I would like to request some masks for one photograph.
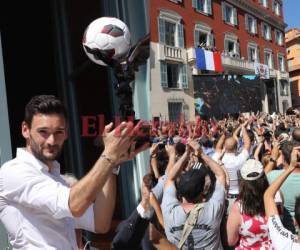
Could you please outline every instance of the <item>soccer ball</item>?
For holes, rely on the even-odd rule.
[[[120,20],[114,17],[102,17],[95,20],[89,24],[84,33],[82,42],[84,50],[87,55],[91,60],[97,64],[101,65],[106,66],[113,60],[121,61],[127,54],[130,48],[130,33],[128,28],[126,24]]]

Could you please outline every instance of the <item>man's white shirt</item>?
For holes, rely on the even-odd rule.
[[[222,161],[228,173],[229,177],[229,194],[239,194],[239,179],[238,172],[249,157],[249,153],[247,150],[243,149],[241,153],[237,154],[237,155],[233,153],[225,153],[222,159]],[[221,153],[217,152],[211,157],[215,160],[217,160]]]
[[[75,219],[72,215],[68,204],[69,200],[70,189],[67,184],[60,175],[60,167],[58,162],[54,162],[54,166],[49,173],[48,167],[24,149],[18,148],[16,158],[4,164],[0,170],[0,219],[8,232],[10,243],[14,249],[59,249],[64,250],[77,249],[75,232],[75,228],[80,228],[95,232],[93,203],[87,210],[83,216]]]

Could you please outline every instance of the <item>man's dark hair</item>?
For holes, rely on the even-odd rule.
[[[247,133],[249,137],[251,142],[253,142],[255,138],[255,134],[254,133],[251,129],[247,129]]]
[[[167,167],[169,160],[169,158],[166,150],[165,149],[164,147],[163,149],[159,150],[158,150],[156,158],[157,160],[157,165],[158,171],[160,175],[161,176],[165,174],[165,171]]]
[[[25,115],[24,120],[27,124],[30,128],[31,127],[33,116],[37,114],[57,114],[62,115],[67,120],[67,116],[65,108],[62,102],[53,95],[37,95],[32,98],[28,103],[25,108]]]
[[[300,223],[300,195],[296,197],[295,200],[295,219],[299,227]]]
[[[182,174],[177,181],[176,184],[177,193],[179,197],[184,197],[188,202],[197,203],[199,195],[203,192],[204,189],[205,179],[207,172],[204,168],[204,167],[199,168],[201,169],[191,169],[188,171]]]
[[[293,149],[294,145],[292,142],[286,141],[287,142],[283,142],[280,148],[281,148],[282,153],[284,157],[285,162],[288,164],[290,164],[291,153]]]
[[[274,132],[274,135],[277,140],[279,136],[283,133],[288,133],[287,129],[286,129],[284,124],[282,123],[280,123],[276,128]]]
[[[264,214],[265,212],[264,204],[263,199],[263,195],[266,189],[268,188],[269,184],[267,178],[265,174],[263,174],[259,179],[250,181],[240,178],[240,184],[239,182],[240,190],[239,197],[243,213],[248,214],[246,215],[254,216],[260,214]]]
[[[300,142],[300,128],[295,128],[292,133],[292,139],[295,141]]]
[[[181,142],[178,142],[175,146],[175,150],[177,155],[180,156],[182,156],[184,154],[186,149],[186,145]]]

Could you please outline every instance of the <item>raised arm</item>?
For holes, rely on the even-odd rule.
[[[196,155],[203,160],[206,165],[210,168],[215,175],[219,183],[225,187],[226,185],[226,175],[222,167],[215,161],[208,156],[202,151],[201,147],[198,142],[194,141],[189,141],[189,145],[192,147],[195,152]]]
[[[223,133],[220,137],[216,145],[216,152],[221,153],[223,149],[223,147],[225,140],[225,133]]]
[[[188,161],[189,159],[189,150],[186,150],[185,152],[169,171],[167,175],[167,179],[165,184],[165,188],[173,184],[178,175],[181,173],[182,169]]]
[[[274,199],[276,193],[280,188],[283,183],[289,175],[291,173],[292,173],[295,168],[297,164],[297,158],[298,152],[300,149],[300,147],[295,147],[292,152],[291,155],[291,162],[288,168],[273,182],[272,183],[265,192],[264,195],[264,203],[266,216],[269,217],[273,215],[279,215],[278,210],[275,202]]]
[[[251,142],[251,141],[246,129],[247,122],[243,124],[242,127],[242,134],[243,142],[244,144],[243,149],[248,151],[249,152],[250,152]]]
[[[95,230],[102,233],[108,231],[110,226],[111,220],[113,214],[115,202],[115,194],[116,184],[115,177],[112,173],[113,168],[126,160],[133,159],[136,154],[146,149],[150,145],[145,145],[137,150],[135,148],[134,136],[129,135],[133,135],[134,129],[133,123],[129,122],[130,123],[122,122],[115,130],[111,131],[113,125],[112,123],[106,126],[103,134],[103,138],[105,149],[90,171],[71,188],[69,198],[69,207],[72,214],[76,217],[82,216],[89,206],[95,201],[94,211],[95,219]]]
[[[271,153],[271,157],[268,163],[267,164],[264,168],[264,170],[265,174],[266,174],[272,171],[276,165],[277,160],[279,156],[279,144],[276,140],[273,144],[273,147]]]

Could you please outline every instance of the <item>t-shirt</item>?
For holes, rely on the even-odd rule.
[[[284,228],[278,215],[274,215],[270,217],[269,216],[268,222],[269,232],[270,238],[272,242],[273,247],[277,250],[300,250],[300,245],[297,241],[297,235],[292,234],[291,232]]]
[[[238,194],[239,192],[239,177],[238,173],[241,168],[245,162],[246,162],[249,157],[249,153],[247,150],[243,149],[241,153],[237,154],[237,155],[233,153],[225,153],[222,159],[222,161],[228,173],[229,177],[229,194]],[[217,152],[211,157],[215,160],[217,160],[221,153]]]
[[[223,249],[220,237],[220,227],[225,205],[225,188],[217,182],[215,188],[213,195],[205,205],[201,213],[195,226],[185,242],[182,248],[191,250],[196,249],[212,249],[219,250]],[[187,216],[176,196],[176,189],[173,184],[165,189],[161,206],[164,219],[165,232],[167,237],[170,242],[176,245],[179,243]]]
[[[159,203],[161,203],[163,195],[163,191],[166,180],[166,175],[162,175],[164,176],[161,176],[158,180],[157,184],[153,187],[151,191],[152,191],[153,195],[154,194],[157,199]]]
[[[285,226],[289,225],[292,221],[291,218],[294,218],[295,199],[300,193],[300,173],[291,173],[282,185],[280,189],[282,193],[284,202],[283,204],[288,213],[284,213],[283,216],[283,222]],[[284,170],[272,170],[267,176],[269,183],[271,183],[281,175]]]

